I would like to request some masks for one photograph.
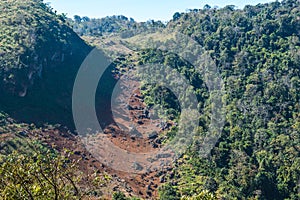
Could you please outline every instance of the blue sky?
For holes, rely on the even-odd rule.
[[[213,7],[214,6],[224,7],[226,5],[235,5],[239,8],[243,8],[246,4],[255,5],[261,3],[267,3],[273,0],[250,0],[246,1],[240,0],[208,0],[204,1],[198,0],[147,0],[149,1],[141,0],[44,0],[45,3],[49,2],[51,6],[60,13],[67,13],[68,17],[72,17],[76,14],[82,16],[86,16],[95,18],[99,18],[107,16],[118,15],[123,15],[134,18],[137,21],[146,21],[150,19],[159,20],[165,21],[170,20],[175,12],[183,12],[187,9],[199,8],[203,8],[204,5],[207,4]]]

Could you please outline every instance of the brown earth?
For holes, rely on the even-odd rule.
[[[166,164],[161,164],[161,160],[157,159],[154,161],[148,162],[149,157],[148,154],[153,155],[159,151],[161,144],[158,136],[149,139],[149,134],[155,131],[161,135],[163,131],[159,126],[160,119],[153,120],[147,115],[151,112],[143,101],[143,97],[138,86],[138,82],[130,81],[119,84],[123,87],[127,86],[130,90],[124,90],[116,96],[115,100],[122,102],[113,108],[114,117],[114,121],[107,125],[102,133],[95,135],[92,143],[84,144],[82,138],[76,136],[66,129],[63,128],[51,130],[44,129],[42,133],[34,134],[30,136],[45,142],[49,145],[53,146],[61,152],[64,148],[74,152],[73,159],[80,160],[79,167],[81,171],[88,175],[98,171],[103,174],[104,173],[109,174],[112,178],[102,191],[104,197],[110,200],[113,191],[122,191],[128,196],[137,196],[146,199],[157,199],[158,193],[157,194],[158,186],[165,181],[165,174],[173,168]],[[139,163],[143,164],[143,170],[133,170],[131,165],[124,170],[113,164],[125,157],[121,154],[108,155],[112,145],[129,154],[138,155],[142,158],[137,163],[135,167],[139,168]],[[147,169],[144,167],[152,163],[154,167]],[[132,135],[132,126],[135,130],[136,134]],[[105,144],[109,146],[104,148]],[[169,159],[169,156],[165,161]]]
[[[87,151],[85,147],[78,138],[66,130],[44,130],[43,133],[39,133],[39,135],[31,135],[29,136],[39,140],[47,143],[47,144],[52,146],[59,151],[63,151],[64,148],[72,151],[75,153],[71,156],[76,160],[79,160],[79,169],[87,175],[92,174],[96,171],[100,171],[100,173],[105,173],[110,175],[112,179],[105,187],[102,191],[105,199],[111,199],[111,196],[114,191],[121,191],[130,196],[137,196],[142,197],[146,199],[156,199],[157,195],[157,189],[160,182],[159,177],[155,176],[159,173],[158,172],[154,172],[142,174],[133,174],[115,170],[102,164],[99,160],[95,159],[92,154]],[[87,182],[90,180],[86,180]]]
[[[163,151],[161,147],[164,133],[165,130],[172,126],[172,122],[164,122],[159,119],[152,119],[153,110],[146,105],[143,97],[139,88],[139,82],[135,80],[119,78],[115,80],[119,82],[120,92],[113,95],[112,106],[108,106],[106,111],[102,109],[107,106],[99,106],[104,119],[108,119],[102,133],[95,134],[88,143],[84,142],[86,138],[78,137],[68,129],[61,126],[47,126],[42,128],[31,130],[29,126],[22,131],[27,137],[38,140],[62,152],[65,148],[73,152],[72,156],[75,160],[79,160],[79,169],[83,174],[83,178],[82,187],[88,187],[91,180],[89,179],[90,175],[96,172],[101,176],[107,174],[112,178],[101,187],[101,199],[111,199],[113,192],[118,191],[122,191],[128,196],[135,196],[147,199],[157,199],[158,193],[158,188],[161,183],[165,182],[167,173],[171,173],[172,169],[172,159],[171,152]],[[0,135],[0,141],[11,139],[11,134],[4,133]],[[109,105],[112,101],[104,102],[104,105]],[[123,159],[125,163],[122,163]],[[14,124],[14,122],[9,123]]]

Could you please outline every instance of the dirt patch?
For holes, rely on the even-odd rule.
[[[136,196],[148,199],[156,199],[158,186],[165,181],[165,174],[171,171],[172,156],[171,153],[161,152],[161,143],[159,136],[163,131],[159,125],[162,121],[159,119],[151,119],[151,114],[152,110],[148,108],[140,91],[138,81],[122,81],[118,83],[119,93],[113,94],[113,101],[105,102],[103,103],[100,111],[102,115],[106,116],[110,119],[105,121],[105,126],[102,133],[94,134],[85,138],[73,135],[67,128],[62,128],[50,130],[45,129],[41,132],[33,133],[32,137],[36,138],[52,146],[61,151],[65,148],[70,150],[75,153],[72,155],[74,159],[79,160],[79,168],[87,177],[96,171],[103,173],[109,174],[112,178],[102,190],[102,195],[110,200],[113,191],[121,191],[130,196]],[[108,106],[111,102],[113,106]],[[90,181],[86,179],[86,184]]]
[[[88,177],[95,172],[99,172],[99,176],[105,173],[110,175],[112,179],[101,189],[102,194],[102,198],[111,199],[112,192],[119,191],[125,192],[124,193],[129,196],[137,196],[142,197],[148,199],[155,199],[157,196],[157,189],[161,181],[158,175],[158,171],[141,174],[125,173],[127,172],[119,171],[115,170],[105,165],[100,161],[93,156],[85,147],[82,143],[80,139],[72,134],[67,130],[60,129],[50,130],[45,129],[45,130],[37,132],[31,132],[29,136],[49,145],[53,147],[59,151],[63,151],[63,149],[68,149],[75,153],[70,157],[79,161],[79,170],[83,172],[84,180],[88,187]]]

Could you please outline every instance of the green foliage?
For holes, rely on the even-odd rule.
[[[139,200],[139,198],[133,197],[130,198],[125,196],[125,194],[121,192],[116,192],[114,193],[113,194],[112,199],[115,200]]]
[[[148,31],[152,29],[160,27],[161,28],[166,26],[160,21],[150,20],[146,22],[141,22],[139,23],[133,20],[135,19],[125,17],[121,15],[117,16],[112,16],[99,19],[85,17],[81,17],[75,14],[74,20],[69,22],[72,24],[74,30],[78,35],[85,36],[104,36],[112,34],[116,34],[118,33],[124,38],[130,37],[138,33]]]
[[[166,184],[162,186],[159,189],[159,199],[164,200],[164,199],[173,200],[180,200],[180,196],[176,189],[169,184]]]
[[[166,27],[170,30],[177,31],[192,37],[208,52],[214,61],[225,83],[226,115],[225,125],[220,139],[212,150],[209,158],[200,157],[201,138],[207,134],[210,123],[211,98],[200,74],[194,71],[194,67],[176,55],[166,52],[150,49],[145,49],[127,57],[116,64],[115,74],[125,72],[129,69],[148,63],[154,63],[170,66],[186,77],[199,101],[198,109],[201,114],[198,130],[193,143],[186,154],[174,164],[175,168],[167,183],[160,188],[159,195],[161,199],[215,199],[289,199],[294,200],[299,199],[300,159],[299,153],[300,135],[300,69],[300,38],[299,34],[300,24],[300,3],[296,0],[286,0],[253,6],[247,6],[242,10],[230,5],[220,9],[214,9],[207,5],[202,9],[191,10],[187,13],[176,13]],[[57,15],[45,4],[38,0],[15,1],[5,0],[0,2],[1,13],[0,34],[1,39],[0,54],[0,85],[4,92],[12,90],[23,93],[24,87],[32,84],[31,74],[36,78],[40,76],[40,70],[46,73],[48,79],[43,82],[47,87],[51,85],[52,90],[46,91],[50,94],[71,94],[73,80],[81,60],[89,49],[67,26],[65,16]],[[70,173],[66,167],[65,157],[38,153],[30,156],[18,153],[13,153],[1,162],[1,190],[7,199],[30,198],[30,194],[41,198],[47,195],[61,197],[68,194],[71,199],[76,195],[76,189],[65,175]],[[137,32],[164,26],[161,22],[149,21],[141,24],[122,16],[117,16],[98,19],[76,16],[74,22],[70,22],[79,35],[97,36],[113,33],[123,33],[123,37],[130,37]],[[176,121],[181,111],[178,103],[183,99],[176,99],[170,90],[145,83],[142,91],[149,107],[160,105],[159,115]],[[0,132],[4,134],[19,130],[25,125],[10,123],[6,114],[0,114]],[[10,152],[18,147],[19,139],[11,139],[4,146]],[[57,117],[66,115],[53,110],[57,105],[50,102],[45,107]],[[42,98],[38,93],[33,101],[27,101],[36,106],[44,99],[48,100],[53,98]],[[12,110],[23,110],[26,106],[16,103]],[[114,199],[127,199],[123,193],[115,193]],[[56,179],[59,190],[59,194],[55,194],[53,183]],[[177,133],[175,128],[166,135],[171,138]],[[55,98],[64,103],[61,107],[65,109],[65,98]],[[66,85],[68,92],[62,90],[60,85]],[[43,184],[44,190],[38,186],[39,180]],[[56,65],[60,75],[54,70],[49,73]],[[149,48],[156,41],[152,40],[148,44]],[[49,176],[50,183],[42,174]],[[52,176],[55,171],[60,176]],[[29,116],[33,113],[29,112],[24,114]],[[155,98],[161,93],[162,98]],[[9,97],[6,102],[10,102]]]
[[[187,63],[177,56],[170,53],[151,49],[147,49],[127,58],[124,62],[120,64],[123,68],[152,63],[170,66],[188,79],[193,87],[193,93],[198,97],[200,117],[199,130],[189,150],[183,158],[178,160],[174,172],[169,181],[172,185],[164,186],[160,192],[161,199],[170,199],[185,196],[191,197],[206,190],[217,197],[227,199],[299,199],[300,155],[299,145],[300,137],[299,132],[300,90],[299,86],[300,42],[299,28],[300,2],[296,0],[287,0],[280,2],[276,2],[254,6],[247,6],[243,9],[237,9],[232,5],[219,9],[213,9],[208,6],[201,10],[197,9],[191,10],[187,13],[176,13],[173,20],[168,23],[167,29],[177,31],[190,36],[205,48],[215,62],[225,84],[226,114],[226,119],[221,138],[212,150],[209,158],[203,158],[198,155],[201,148],[201,138],[207,134],[210,123],[211,98],[201,76]],[[142,88],[146,103],[153,108],[159,104],[166,113],[174,115],[173,120],[177,121],[180,110],[175,102],[183,99],[176,99],[169,91],[154,85],[145,84]],[[171,131],[166,135],[172,138],[177,131]],[[160,92],[163,98],[155,99]],[[152,38],[148,46],[156,42]]]
[[[226,91],[227,110],[226,123],[222,136],[216,146],[212,151],[209,161],[199,157],[197,153],[199,142],[195,141],[188,153],[188,159],[180,160],[176,172],[178,179],[174,180],[178,185],[178,191],[183,195],[191,196],[207,188],[211,191],[216,192],[217,196],[227,199],[246,199],[250,198],[267,199],[299,199],[299,179],[300,175],[299,154],[299,131],[295,125],[299,120],[299,87],[293,85],[299,77],[299,35],[298,30],[300,26],[298,19],[300,15],[300,5],[299,1],[292,0],[252,6],[247,6],[242,10],[238,10],[231,6],[219,9],[205,9],[183,14],[180,18],[169,23],[168,27],[192,36],[209,51],[211,56],[215,61],[225,83]],[[213,178],[216,188],[207,187],[207,177]]]
[[[61,156],[56,154],[52,151],[41,148],[37,148],[30,154],[25,154],[21,152],[15,151],[11,154],[10,154],[1,161],[0,174],[0,185],[1,197],[5,199],[78,199],[82,195],[78,185],[79,177],[76,173],[77,171],[75,166],[76,162],[71,161],[67,156]]]
[[[113,195],[113,200],[127,200],[127,199],[124,193],[120,192],[115,192]]]
[[[202,192],[197,195],[196,195],[192,197],[185,197],[185,196],[180,199],[182,200],[217,200],[216,196],[215,195],[210,193],[207,191],[202,191]]]
[[[40,124],[49,123],[71,124],[71,98],[72,90],[76,74],[80,65],[85,57],[91,49],[69,26],[63,15],[58,15],[46,4],[39,0],[4,0],[0,2],[0,75],[0,92],[2,95],[0,99],[0,108],[20,121],[35,122]],[[66,122],[66,118],[69,118],[69,122]],[[22,99],[17,97],[26,97]]]

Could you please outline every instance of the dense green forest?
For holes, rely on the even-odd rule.
[[[27,158],[27,162],[33,165],[32,172],[39,169],[36,163],[40,163],[45,172],[32,177],[30,189],[20,184],[13,188],[20,179],[12,180],[9,174],[11,169],[15,173],[25,173],[21,168],[30,167],[21,162],[24,152],[17,154],[12,152],[28,140],[21,130],[28,132],[43,131],[30,124],[57,123],[67,126],[72,130],[71,95],[75,76],[81,63],[92,47],[84,42],[79,36],[92,37],[98,40],[122,38],[129,39],[141,33],[153,33],[157,30],[167,30],[173,32],[179,32],[195,40],[209,55],[215,63],[225,86],[222,98],[226,101],[225,108],[225,123],[221,136],[208,157],[200,156],[201,138],[208,133],[210,121],[211,98],[203,76],[194,70],[193,65],[174,53],[151,48],[146,48],[121,57],[113,63],[113,71],[121,74],[133,68],[137,68],[148,63],[154,63],[172,67],[185,77],[193,88],[193,92],[199,101],[198,109],[201,114],[197,134],[187,152],[176,161],[171,171],[162,175],[165,179],[158,189],[159,200],[179,199],[258,199],[263,200],[300,199],[300,29],[300,2],[296,0],[285,0],[237,9],[232,5],[216,9],[207,5],[202,9],[192,9],[184,13],[175,13],[172,20],[167,23],[151,21],[139,23],[124,16],[116,16],[99,19],[91,19],[87,17],[74,16],[74,20],[58,14],[40,0],[1,0],[0,5],[0,112],[0,155],[0,175],[1,179],[0,184],[5,183],[7,187],[0,186],[0,195],[5,194],[7,199],[24,198],[11,193],[26,194],[26,190],[33,190],[32,196],[47,195],[45,191],[52,187],[44,176],[44,188],[37,187],[40,176],[47,174],[51,175],[51,171],[46,165],[53,166],[57,160],[56,167],[61,170],[60,176],[62,181],[71,174],[66,186],[61,188],[61,199],[80,198],[74,193],[78,185],[72,185],[74,171],[64,171],[63,165],[69,162],[64,156],[60,157],[51,151],[51,156],[46,156],[44,160],[36,154]],[[178,124],[180,112],[178,101],[171,91],[155,85],[144,83],[142,92],[149,107],[161,104],[168,119]],[[175,127],[164,133],[166,140],[171,139],[177,131]],[[115,192],[112,199],[127,199],[123,192]],[[154,99],[157,93],[164,94],[162,99]],[[13,161],[21,166],[18,170],[11,165]],[[161,38],[157,38],[161,43],[168,42]],[[14,139],[4,140],[11,134]],[[56,195],[52,189],[50,195]],[[148,40],[150,44],[156,41]],[[30,175],[25,177],[30,181]],[[68,189],[73,195],[69,196]]]
[[[176,190],[181,194],[191,195],[201,191],[207,189],[227,199],[299,199],[299,68],[299,29],[300,5],[298,1],[284,1],[254,6],[247,6],[242,10],[235,10],[233,5],[217,10],[208,8],[201,10],[182,14],[169,23],[168,27],[194,37],[210,54],[215,61],[226,84],[226,122],[221,139],[213,150],[210,159],[199,159],[196,152],[197,144],[193,145],[182,164],[178,165],[174,175],[170,180]]]
[[[165,27],[165,24],[159,21],[150,20],[146,22],[137,22],[133,19],[121,15],[119,16],[114,16],[97,19],[93,18],[86,17],[82,17],[75,15],[73,20],[71,19],[68,20],[72,26],[74,31],[79,35],[84,36],[82,35],[89,36],[103,36],[111,34],[120,34],[124,37],[128,37],[132,36],[138,32],[140,33],[143,32],[148,31],[154,28],[161,27]]]
[[[226,123],[222,137],[214,149],[209,160],[197,159],[193,149],[197,149],[196,143],[191,149],[183,165],[179,165],[175,176],[182,180],[176,181],[179,192],[190,194],[202,189],[207,189],[229,199],[247,199],[251,198],[266,199],[299,199],[299,193],[299,66],[299,17],[300,5],[298,1],[284,1],[254,6],[247,6],[242,10],[235,10],[233,6],[228,6],[220,10],[208,9],[182,14],[179,19],[174,20],[167,25],[193,37],[210,52],[211,56],[215,61],[225,81],[227,106]]]

